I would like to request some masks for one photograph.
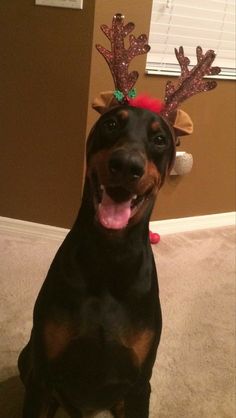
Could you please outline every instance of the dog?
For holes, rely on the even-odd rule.
[[[161,335],[162,319],[156,269],[149,239],[149,220],[157,194],[173,164],[175,153],[175,145],[173,129],[166,119],[151,111],[126,105],[118,105],[99,117],[88,138],[86,155],[87,165],[81,206],[75,223],[56,254],[36,301],[33,316],[33,326],[29,342],[21,353],[18,362],[21,378],[25,386],[25,395],[23,409],[23,418],[53,418],[60,405],[73,418],[81,418],[86,414],[108,409],[117,418],[149,418],[150,380]]]

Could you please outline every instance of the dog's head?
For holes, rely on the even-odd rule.
[[[144,218],[149,218],[157,193],[171,168],[175,157],[175,137],[173,128],[164,118],[148,110],[125,105],[114,108],[100,117],[90,133],[87,144],[87,177],[90,184],[90,189],[93,196],[93,203],[97,220],[101,226],[107,229],[120,230],[138,223]]]

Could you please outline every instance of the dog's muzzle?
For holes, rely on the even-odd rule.
[[[108,164],[110,173],[112,180],[116,181],[129,182],[133,182],[137,181],[144,175],[145,169],[145,160],[140,153],[131,150],[128,153],[125,149],[121,148],[114,151],[111,155]]]
[[[93,186],[94,194],[94,202],[98,221],[104,228],[114,230],[120,230],[126,228],[130,221],[134,221],[144,213],[147,206],[156,187],[155,179],[147,174],[147,168],[148,164],[143,154],[134,154],[125,153],[115,150],[109,156],[105,164],[106,168],[104,172],[99,165],[93,168],[93,173],[90,177]]]

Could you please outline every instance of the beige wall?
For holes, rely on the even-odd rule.
[[[80,202],[83,171],[83,159],[86,134],[87,111],[94,13],[94,0],[84,1],[84,10],[79,10],[34,6],[35,0],[0,0],[1,31],[0,44],[1,49],[0,86],[0,216],[4,216],[48,224],[63,226],[70,226],[75,218]]]
[[[84,165],[84,150],[86,134],[98,116],[90,107],[91,100],[100,91],[113,88],[113,82],[105,62],[92,45],[98,42],[108,46],[108,41],[99,29],[100,24],[105,23],[110,24],[113,15],[117,12],[124,12],[127,21],[134,20],[137,28],[136,34],[148,33],[151,10],[151,0],[145,0],[140,8],[140,0],[84,0],[84,10],[78,11],[34,6],[34,0],[0,0],[0,14],[3,18],[1,46],[0,103],[0,140],[1,144],[0,161],[0,216],[4,216],[66,227],[71,226],[76,215],[80,203]],[[196,96],[182,107],[190,113],[195,125],[195,131],[192,136],[182,141],[182,149],[192,153],[194,158],[194,169],[187,177],[170,178],[161,192],[152,219],[180,217],[230,211],[235,209],[235,83],[231,81],[219,81],[218,88],[214,91]],[[139,92],[145,91],[162,98],[166,79],[162,77],[148,76],[144,74],[145,56],[136,57],[133,66],[139,71],[140,76],[137,86]]]

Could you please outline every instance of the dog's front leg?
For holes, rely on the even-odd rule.
[[[142,385],[138,387],[134,387],[133,391],[129,395],[125,400],[125,409],[124,407],[125,414],[125,418],[149,418],[149,404],[150,400],[151,388],[149,381],[147,381],[142,384]]]
[[[111,411],[115,418],[149,418],[149,405],[151,389],[149,381],[148,381],[139,386],[140,387],[135,386],[133,390],[127,396],[124,401],[117,403],[115,407]]]
[[[23,409],[23,413],[22,418],[53,418],[59,406],[58,402],[44,393],[38,384],[33,383],[26,388]]]

